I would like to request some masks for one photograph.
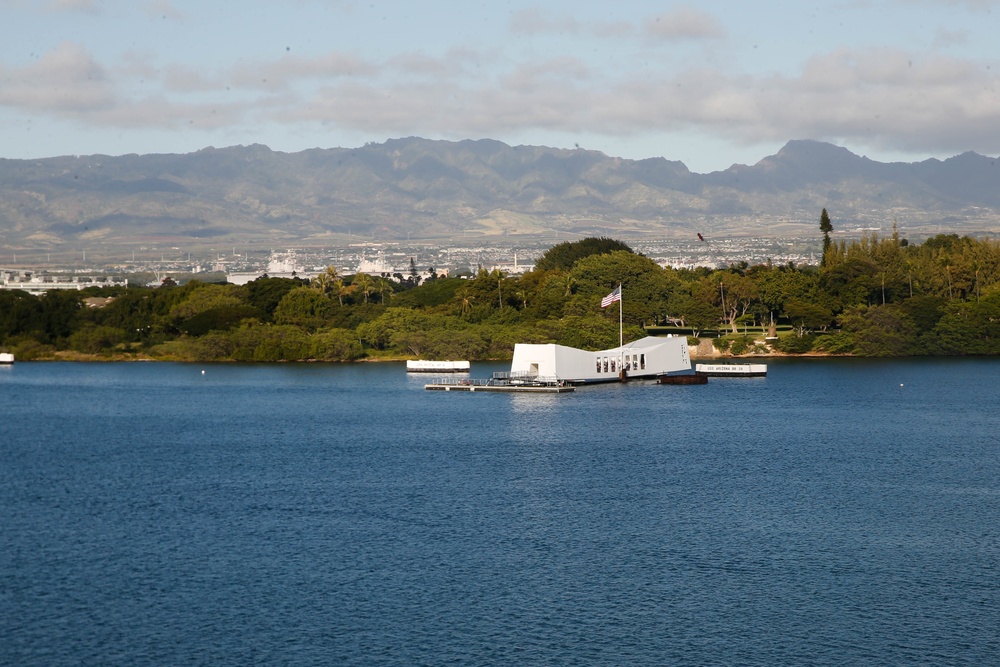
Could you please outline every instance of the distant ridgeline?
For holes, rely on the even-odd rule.
[[[268,361],[386,359],[509,359],[515,343],[552,343],[588,350],[611,349],[619,344],[618,308],[601,308],[602,299],[621,284],[620,306],[626,342],[648,334],[669,333],[711,339],[713,348],[724,354],[820,353],[866,355],[1000,355],[1000,242],[941,234],[917,245],[895,236],[866,235],[857,241],[830,241],[820,266],[740,264],[717,270],[665,268],[616,240],[592,238],[555,247],[538,260],[540,268],[518,275],[483,270],[469,279],[443,277],[397,281],[361,273],[343,276],[332,267],[310,279],[263,277],[243,285],[163,282],[161,288],[112,286],[50,291],[39,297],[20,290],[0,290],[0,352],[14,352],[18,360],[87,358]]]
[[[570,235],[660,236],[679,233],[791,235],[811,231],[817,210],[831,206],[842,232],[890,228],[894,220],[908,236],[929,236],[940,232],[975,233],[1000,229],[1000,169],[993,158],[967,153],[944,161],[930,160],[918,163],[878,163],[829,144],[796,140],[752,166],[736,165],[722,172],[693,174],[682,163],[659,158],[626,161],[594,151],[506,145],[492,140],[448,142],[409,138],[355,148],[316,149],[284,154],[259,145],[203,150],[188,154],[59,157],[33,160],[0,160],[0,225],[8,247],[51,248],[99,240],[102,245],[149,243],[221,244],[236,239],[282,244],[326,243],[357,238],[390,240],[428,238]]]

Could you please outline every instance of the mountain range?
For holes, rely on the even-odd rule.
[[[354,239],[375,240],[482,238],[585,235],[667,237],[700,233],[765,236],[817,234],[820,209],[827,208],[837,232],[898,227],[907,234],[988,233],[1000,230],[1000,168],[996,159],[969,152],[944,160],[931,159],[914,163],[881,163],[824,142],[796,140],[752,166],[740,165],[707,174],[692,173],[682,162],[658,158],[631,161],[588,150],[506,145],[496,140],[443,141],[407,137],[356,148],[313,149],[292,153],[275,152],[263,145],[210,148],[187,154],[69,156],[26,160],[0,159],[0,247],[54,249],[91,245],[152,243],[221,244],[237,239],[286,244],[326,244]]]

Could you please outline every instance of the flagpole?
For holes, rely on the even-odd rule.
[[[620,348],[624,347],[623,346],[623,324],[622,326],[623,318],[622,314],[623,308],[623,303],[622,286],[620,282],[619,289],[619,301],[620,311],[619,315],[620,343]]]

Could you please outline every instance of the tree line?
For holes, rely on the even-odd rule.
[[[365,358],[507,359],[516,342],[554,343],[587,349],[614,348],[618,339],[618,303],[602,310],[600,299],[621,283],[625,339],[667,332],[712,339],[718,348],[731,353],[829,353],[871,356],[930,355],[991,355],[1000,353],[1000,243],[948,233],[912,245],[895,232],[885,238],[873,233],[851,241],[830,239],[831,224],[825,209],[821,218],[824,252],[819,266],[735,263],[723,269],[667,269],[614,239],[594,238],[552,246],[538,261],[535,269],[520,276],[482,269],[470,278],[392,281],[385,276],[342,276],[332,267],[312,280],[263,277],[242,286],[193,281],[182,285],[54,291],[36,297],[21,291],[0,291],[0,347],[23,360],[68,357],[143,357],[196,361],[347,361]],[[113,297],[95,308],[93,297]]]

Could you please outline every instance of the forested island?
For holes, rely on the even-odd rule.
[[[871,234],[854,241],[832,241],[826,211],[820,219],[825,244],[820,266],[736,263],[724,269],[665,269],[616,239],[592,238],[552,246],[530,271],[518,277],[480,269],[474,277],[394,281],[386,277],[338,275],[332,267],[312,280],[263,277],[242,286],[191,281],[181,286],[168,279],[160,286],[54,290],[37,297],[17,290],[0,291],[0,350],[13,352],[18,360],[73,359],[150,359],[192,361],[353,361],[365,359],[510,359],[515,342],[553,343],[594,350],[618,345],[618,304],[602,310],[601,299],[621,283],[625,340],[663,332],[687,335],[692,343],[711,338],[715,350],[731,355],[822,354],[877,356],[1000,354],[1000,243],[952,234],[935,236],[919,244]]]

